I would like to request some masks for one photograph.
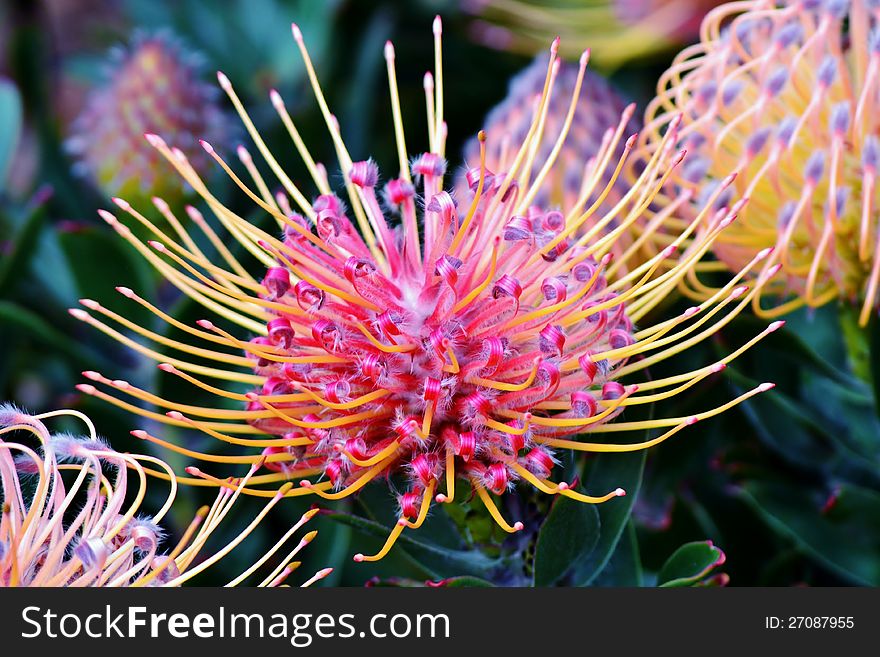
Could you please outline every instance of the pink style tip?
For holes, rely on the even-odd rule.
[[[582,68],[586,68],[590,59],[591,55],[591,49],[588,48],[582,53],[579,59],[579,66]]]
[[[155,133],[144,133],[144,137],[149,144],[155,148],[163,147],[165,144],[164,140]]]

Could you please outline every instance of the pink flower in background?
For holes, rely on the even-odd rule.
[[[89,418],[75,410],[62,410],[33,416],[8,405],[0,405],[0,488],[4,505],[0,519],[0,587],[97,586],[178,586],[211,567],[237,546],[284,494],[281,490],[247,528],[209,556],[202,555],[205,544],[232,508],[254,471],[233,485],[234,490],[224,488],[211,508],[202,508],[178,544],[167,553],[162,549],[166,536],[161,526],[175,499],[178,487],[175,475],[166,463],[152,456],[116,452],[97,436]],[[171,488],[160,510],[153,515],[142,514],[149,473],[169,480]],[[290,560],[313,539],[316,532],[308,533],[278,567],[263,579],[262,585],[280,585],[295,567]],[[229,583],[234,586],[251,576],[282,547],[288,538],[317,512],[310,511],[267,553]],[[84,421],[89,435],[51,434],[44,421],[66,415]],[[327,568],[316,574],[306,585],[328,575]]]
[[[627,135],[635,134],[640,128],[638,120],[634,118],[635,104],[630,104],[600,75],[587,70],[583,77],[575,111],[553,166],[547,173],[533,203],[544,208],[555,208],[567,213],[577,204],[585,179],[585,170],[590,166],[596,166],[598,156],[607,152],[608,140],[613,137],[612,126],[616,127],[623,116],[628,117],[623,132]],[[489,112],[483,124],[486,141],[486,165],[490,171],[508,171],[517,155],[516,145],[522,143],[528,134],[541,103],[548,70],[546,54],[537,56],[533,62],[511,80],[507,96]],[[544,113],[542,136],[534,158],[541,162],[550,158],[558,136],[565,126],[575,88],[579,79],[579,67],[573,63],[560,61]],[[630,190],[625,180],[618,180],[608,187],[614,170],[608,166],[601,173],[601,183],[589,196],[587,203],[591,206],[603,194],[599,212],[609,212]],[[465,147],[465,160],[474,167],[480,162],[480,141],[474,137]],[[456,190],[459,198],[468,196],[466,175],[464,170],[458,177]],[[623,156],[625,145],[624,140],[618,140],[610,156],[615,162]],[[614,241],[621,254],[627,235],[621,235]]]
[[[203,65],[199,56],[188,51],[168,33],[137,35],[128,47],[119,47],[112,51],[107,82],[91,90],[79,115],[72,125],[66,147],[76,160],[76,170],[90,179],[108,196],[119,195],[147,199],[156,194],[181,194],[175,178],[167,176],[159,156],[143,140],[144,132],[154,132],[164,135],[168,142],[184,149],[197,169],[203,171],[209,160],[194,144],[197,136],[224,143],[230,138],[231,125],[217,103],[217,90],[201,80]]]

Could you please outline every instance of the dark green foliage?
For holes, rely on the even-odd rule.
[[[663,587],[674,587],[693,586],[705,581],[711,571],[725,562],[725,554],[710,541],[686,543],[673,553],[664,564],[657,577],[657,585]]]

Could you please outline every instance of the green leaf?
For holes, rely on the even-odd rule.
[[[670,556],[661,569],[657,581],[659,587],[680,587],[689,586],[699,583],[714,568],[724,563],[726,558],[724,552],[709,541],[699,541],[684,544]]]
[[[364,152],[370,149],[372,137],[370,126],[374,124],[373,116],[379,104],[376,97],[378,88],[375,83],[385,64],[381,54],[383,45],[391,28],[392,18],[388,10],[380,10],[373,13],[368,23],[363,28],[360,43],[356,46],[352,43],[352,50],[358,52],[348,77],[345,103],[342,115],[344,122],[342,128],[346,138],[346,143],[352,152]],[[285,50],[285,59],[290,59]]]
[[[601,529],[598,540],[593,551],[576,566],[573,576],[573,584],[577,586],[586,586],[592,583],[605,567],[615,550],[622,533],[630,517],[641,486],[646,457],[646,451],[615,454],[601,454],[592,459],[590,468],[585,479],[585,488],[595,494],[600,494],[621,487],[627,492],[626,496],[612,499],[596,507]]]
[[[790,397],[779,385],[771,394],[757,396],[741,406],[740,410],[748,420],[761,441],[790,463],[807,470],[827,468],[835,464],[840,455],[851,465],[869,472],[875,469],[875,462],[867,450],[869,443],[861,444],[852,437],[862,434],[862,426],[851,426],[845,422],[841,425],[841,418],[852,417],[865,412],[864,403],[844,397],[847,389],[826,378],[816,377],[808,373],[801,373],[801,385],[811,394],[815,388],[823,391],[822,396],[804,400]],[[741,374],[734,367],[728,372],[732,381],[746,389],[756,386],[757,381]],[[862,425],[869,430],[871,420],[859,418]]]
[[[8,173],[12,165],[12,160],[15,153],[20,136],[22,120],[22,107],[21,98],[17,88],[10,80],[0,79],[0,190],[4,190]]]
[[[313,543],[314,551],[320,554],[320,560],[326,564],[339,564],[351,559],[351,535],[353,531],[350,526],[323,518],[319,516],[314,524],[319,533]],[[337,568],[323,581],[326,586],[339,586],[342,575],[342,568]]]
[[[805,368],[843,384],[851,383],[851,379],[846,370],[838,365],[845,356],[846,352],[841,335],[840,325],[835,308],[830,304],[823,308],[797,311],[786,316],[786,326],[772,333],[762,340],[759,350],[752,355],[758,359],[758,364],[772,367],[784,362],[799,368]],[[741,315],[730,325],[738,332],[742,332],[742,337],[757,334],[766,326],[766,322],[750,315]]]
[[[590,554],[598,542],[600,533],[600,521],[596,506],[582,503],[572,499],[560,496],[554,503],[549,514],[539,530],[535,551],[533,580],[535,586],[549,586],[555,584],[571,569],[575,562]]]
[[[850,370],[861,380],[869,384],[871,378],[870,347],[868,334],[864,328],[859,325],[859,311],[853,306],[846,305],[839,308],[839,317],[841,333],[848,357]]]
[[[875,409],[880,416],[880,319],[875,312],[872,317],[867,329],[868,342],[869,348],[869,360],[870,376],[873,388]]]
[[[638,541],[634,524],[630,518],[618,542],[616,547],[606,565],[598,575],[591,583],[592,586],[605,587],[639,587],[644,586],[644,580]]]
[[[798,546],[820,563],[856,584],[880,587],[880,561],[877,557],[880,552],[880,494],[875,491],[851,485],[843,485],[830,501],[822,492],[779,483],[751,482],[742,487],[741,496],[771,528],[795,541]]]
[[[440,579],[462,575],[481,576],[502,565],[501,560],[490,558],[478,551],[456,550],[425,543],[410,537],[405,531],[399,538],[396,547],[401,547],[434,579]],[[347,513],[333,511],[326,514],[327,517],[348,525],[362,533],[386,539],[392,529],[377,522]]]
[[[17,284],[23,280],[25,273],[29,271],[31,263],[38,250],[38,245],[46,216],[45,205],[39,204],[30,208],[17,229],[13,238],[10,252],[0,260],[0,297],[8,297]]]
[[[437,582],[432,582],[431,586],[441,586],[445,588],[485,588],[494,587],[494,584],[482,578],[470,576],[459,576],[444,579]]]
[[[496,586],[488,581],[477,577],[467,576],[452,577],[434,581],[432,580],[422,581],[411,578],[395,577],[376,577],[367,582],[370,587],[399,588],[423,588],[427,587],[436,588],[488,588]]]
[[[55,352],[64,354],[80,366],[93,366],[96,362],[107,364],[100,356],[88,349],[65,333],[51,324],[43,317],[15,303],[6,301],[0,301],[0,325],[5,335],[6,331],[23,334],[29,339],[36,341]],[[2,344],[9,344],[3,339]]]
[[[880,422],[871,390],[866,396],[852,394],[852,388],[837,383],[828,379],[806,375],[804,379],[800,406],[816,416],[816,420],[824,429],[840,455],[854,465],[857,461],[879,484],[877,465],[880,461]],[[846,474],[841,477],[847,480],[851,479],[851,474]]]
[[[115,292],[114,286],[123,285],[136,290],[150,289],[153,285],[149,263],[114,233],[98,227],[85,227],[72,231],[59,231],[56,238],[69,265],[79,297],[89,297],[100,301],[104,306],[117,311],[138,324],[145,325],[152,320],[151,314],[140,306],[125,299]]]

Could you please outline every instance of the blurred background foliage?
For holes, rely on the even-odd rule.
[[[37,412],[71,405],[88,413],[118,450],[147,450],[128,431],[143,427],[197,449],[212,439],[162,428],[74,392],[86,369],[128,379],[161,395],[178,383],[67,315],[81,297],[95,298],[141,323],[154,321],[122,304],[113,286],[127,285],[189,324],[202,317],[195,305],[182,300],[96,215],[114,193],[78,166],[67,145],[91,91],[107,83],[111,49],[130,44],[135,34],[168,34],[201,60],[200,77],[213,86],[215,68],[228,74],[264,136],[296,181],[305,175],[268,100],[269,89],[279,90],[317,160],[333,163],[332,149],[287,25],[299,23],[354,159],[372,157],[387,171],[397,166],[382,48],[386,38],[394,41],[409,151],[425,150],[422,74],[432,67],[431,20],[436,12],[443,16],[450,166],[459,168],[462,145],[480,128],[486,112],[505,96],[508,79],[532,60],[528,47],[506,50],[502,41],[485,38],[492,2],[312,0],[6,0],[0,6],[0,397]],[[375,564],[355,564],[350,555],[379,547],[394,520],[394,502],[385,485],[369,486],[358,499],[337,504],[311,522],[320,535],[306,552],[304,572],[333,565],[330,585],[553,585],[646,586],[733,585],[880,585],[880,340],[875,329],[855,333],[844,310],[830,307],[789,317],[788,324],[738,360],[722,376],[683,395],[663,414],[684,416],[717,405],[760,381],[776,381],[776,391],[698,425],[649,453],[570,458],[562,467],[597,491],[623,486],[629,495],[597,507],[534,495],[526,488],[508,502],[529,529],[512,537],[501,536],[477,505],[438,505],[421,531],[405,533],[389,557]],[[596,59],[623,92],[643,107],[672,55],[668,36],[631,62],[616,53],[600,53]],[[654,368],[657,377],[711,363],[762,329],[761,322],[745,314],[710,341]],[[249,543],[229,558],[243,565],[254,559],[314,501],[301,498],[280,504]],[[209,491],[185,489],[168,528],[178,536]],[[256,222],[261,218],[217,176],[216,195]],[[245,134],[235,127],[220,146],[231,151]],[[224,579],[208,572],[198,583],[213,584]],[[693,32],[676,33],[678,42],[693,38]],[[169,459],[181,471],[185,459]]]

